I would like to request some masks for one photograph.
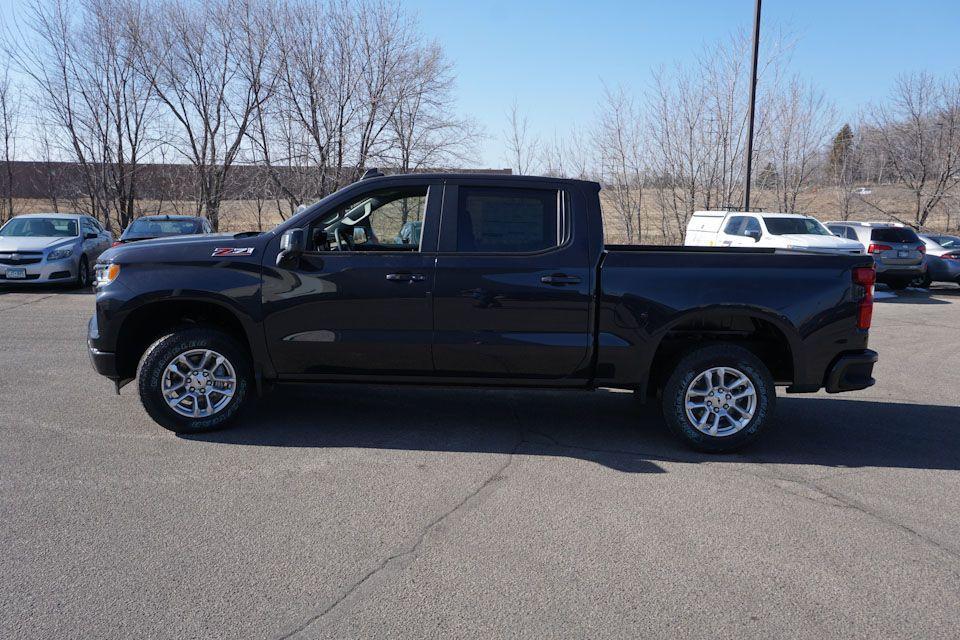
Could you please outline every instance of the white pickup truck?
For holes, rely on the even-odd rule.
[[[865,250],[861,243],[836,236],[815,218],[798,214],[762,212],[714,211],[696,211],[688,223],[685,245],[694,246],[764,247],[846,254],[862,254]]]

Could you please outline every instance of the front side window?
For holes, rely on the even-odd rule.
[[[74,237],[78,235],[78,224],[76,219],[29,217],[11,219],[0,231],[0,236],[15,237]]]
[[[747,219],[745,216],[733,216],[728,221],[724,228],[724,233],[728,235],[743,235],[744,226]]]
[[[457,228],[457,252],[470,252],[521,253],[541,251],[559,246],[562,242],[562,225],[560,219],[560,192],[554,190],[460,186],[459,191]]]
[[[428,191],[427,186],[415,186],[386,189],[366,194],[322,216],[309,227],[308,242],[311,251],[419,251]]]

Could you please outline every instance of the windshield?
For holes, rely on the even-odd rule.
[[[74,237],[78,235],[78,227],[76,219],[57,218],[23,217],[10,220],[0,231],[0,236],[13,237]]]
[[[804,235],[819,235],[832,236],[833,234],[817,220],[812,218],[794,218],[772,217],[764,217],[765,224],[769,233],[773,235],[798,234]]]
[[[148,218],[141,218],[136,220],[128,227],[127,234],[134,236],[143,236],[156,237],[172,235],[182,235],[195,234],[201,232],[201,225],[199,220],[172,220]]]

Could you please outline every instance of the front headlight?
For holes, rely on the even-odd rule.
[[[52,261],[55,260],[59,260],[67,258],[71,256],[73,252],[73,248],[63,248],[52,251],[48,254],[47,259]]]
[[[115,263],[111,263],[109,264],[97,264],[95,268],[95,284],[97,287],[104,286],[112,282],[119,276],[120,270],[120,265]]]

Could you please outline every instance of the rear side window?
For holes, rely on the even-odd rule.
[[[881,242],[904,243],[919,243],[919,238],[912,229],[903,227],[885,227],[872,229],[871,240]]]
[[[462,252],[536,252],[561,245],[561,222],[560,191],[549,190],[460,186],[459,191],[457,230],[457,251]]]

